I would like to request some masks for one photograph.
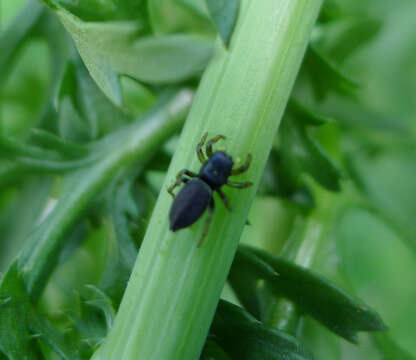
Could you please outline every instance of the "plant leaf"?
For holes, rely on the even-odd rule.
[[[301,123],[305,126],[309,125],[314,126],[318,126],[328,123],[329,119],[323,116],[308,108],[299,101],[293,97],[289,101],[287,111]]]
[[[37,145],[47,148],[52,148],[57,151],[63,156],[70,158],[81,157],[87,155],[88,149],[86,146],[80,145],[67,141],[60,137],[50,132],[40,129],[31,129],[31,134],[30,140]]]
[[[55,11],[65,27],[71,35],[85,64],[94,80],[104,93],[117,105],[121,105],[122,101],[121,96],[121,91],[117,73],[113,70],[106,55],[109,52],[118,50],[111,45],[120,44],[123,39],[130,38],[138,30],[137,25],[131,22],[115,23],[85,23],[64,9],[60,9]]]
[[[231,360],[231,359],[222,349],[216,342],[208,337],[204,347],[203,352],[201,355],[200,360]]]
[[[297,339],[283,332],[266,327],[251,316],[240,307],[220,299],[210,331],[224,350],[228,354],[234,359],[245,360],[291,360],[312,359],[311,355],[302,345]]]
[[[92,285],[86,285],[87,288],[91,290],[93,294],[91,299],[85,302],[87,305],[95,307],[101,311],[104,315],[106,320],[107,330],[111,329],[112,325],[115,315],[115,311],[113,307],[111,299],[102,291],[98,288]]]
[[[0,267],[4,268],[10,264],[19,252],[27,237],[39,221],[45,208],[48,204],[48,200],[52,186],[52,179],[45,177],[29,177],[11,173],[4,174],[8,178],[4,181],[10,181],[11,189],[1,189],[0,195],[0,199],[4,197],[4,192],[18,191],[18,196],[11,200],[8,206],[2,206],[0,216],[0,232],[4,240],[1,245],[0,258]]]
[[[141,81],[148,83],[157,85],[164,84],[170,84],[186,80],[196,75],[200,75],[207,65],[213,53],[213,41],[200,36],[183,34],[174,34],[161,36],[145,37],[134,41],[128,50],[121,49],[119,52],[110,54],[110,61],[112,65],[119,73],[131,76]]]
[[[65,313],[72,323],[73,329],[78,335],[83,343],[86,343],[91,356],[96,347],[103,341],[107,333],[106,323],[101,311],[95,307],[92,307],[86,304],[80,297],[77,293],[79,305],[77,311],[72,310]]]
[[[404,149],[399,149],[395,151],[394,149],[387,150],[372,155],[358,152],[347,156],[347,168],[352,179],[365,199],[370,205],[368,209],[398,234],[400,238],[406,241],[413,251],[416,249],[416,225],[411,219],[416,208],[413,188],[416,177],[416,168],[414,162],[414,157],[416,153],[416,147],[413,145]]]
[[[236,24],[240,5],[240,0],[206,0],[207,6],[212,19],[226,47],[228,47]]]
[[[146,22],[147,18],[146,7],[148,1],[142,0],[126,0],[122,1],[106,0],[84,0],[80,2],[76,2],[69,0],[51,0],[55,3],[57,7],[62,6],[75,15],[85,21],[99,21],[103,22],[105,21],[128,20],[140,20],[140,22]]]
[[[349,95],[361,86],[358,83],[345,74],[338,66],[313,45],[310,45],[305,58],[305,63],[306,69],[312,81],[312,85],[314,90],[315,96],[318,100],[322,100],[325,98],[329,91],[334,91],[343,95]]]
[[[350,296],[341,289],[323,278],[306,269],[278,257],[274,257],[260,250],[244,246],[239,248],[234,262],[240,267],[247,266],[257,271],[261,268],[257,266],[259,259],[273,268],[279,275],[271,276],[270,272],[263,272],[261,277],[271,285],[277,295],[285,297],[294,302],[302,310],[315,318],[332,331],[352,342],[356,342],[356,332],[361,331],[382,331],[387,329],[378,314],[373,310]]]
[[[113,180],[113,175],[121,168],[125,168],[134,161],[136,167],[146,162],[152,155],[153,151],[157,151],[159,145],[181,125],[192,98],[188,91],[179,92],[171,91],[157,103],[144,119],[139,120],[107,136],[99,142],[95,143],[90,156],[87,160],[91,162],[88,167],[74,171],[64,177],[61,189],[62,193],[54,210],[30,235],[19,257],[19,265],[24,274],[26,286],[30,295],[36,297],[43,288],[56,265],[65,239],[65,235],[71,227],[84,213],[94,196]],[[168,106],[170,111],[165,110]]]
[[[318,109],[319,113],[323,113],[332,118],[338,123],[349,128],[376,130],[377,132],[402,134],[406,134],[406,127],[403,123],[393,118],[382,113],[376,109],[374,110],[364,103],[359,99],[355,99],[339,96],[331,96],[324,103],[316,104],[313,107]]]
[[[342,176],[340,171],[333,161],[327,155],[321,146],[308,135],[305,128],[299,120],[295,117],[288,116],[283,119],[279,134],[279,139],[281,139],[281,159],[284,169],[286,169],[288,175],[296,183],[301,173],[307,172],[321,185],[331,191],[340,191],[340,186],[339,182]]]
[[[203,18],[209,18],[209,15],[206,3],[207,0],[178,0],[178,4],[179,3],[188,9],[191,9],[194,13]]]
[[[18,277],[16,262],[9,268],[9,270],[2,279],[0,287],[0,350],[12,360],[26,359],[30,360],[35,359],[41,359],[36,355],[36,351],[31,348],[37,347],[31,340],[30,334],[26,323],[25,314],[27,307],[24,289]]]
[[[79,143],[94,139],[118,128],[130,119],[104,95],[93,80],[79,57],[77,55],[75,60],[67,62],[65,72],[62,78],[55,100],[55,106],[59,113],[59,127],[62,137],[71,141]]]
[[[17,262],[15,261],[11,266],[1,282],[0,289],[0,350],[12,360],[25,359],[41,359],[38,356],[37,343],[33,340],[31,335],[33,334],[42,339],[64,360],[76,360],[81,359],[78,354],[79,344],[72,344],[50,325],[46,318],[37,313],[26,294],[22,280],[18,272]]]
[[[283,163],[282,153],[273,148],[270,154],[259,190],[261,194],[271,195],[281,197],[289,200],[298,205],[300,210],[309,210],[315,206],[315,201],[312,193],[308,186],[303,183],[301,179],[297,178],[297,174],[292,174],[290,170],[285,168],[289,164]]]
[[[263,261],[260,258],[253,260],[252,266],[248,267],[242,262],[235,261],[232,266],[228,276],[228,281],[236,294],[239,300],[247,311],[257,319],[261,321],[265,320],[267,317],[267,305],[270,300],[269,294],[264,291],[264,287],[260,280],[264,273],[271,277],[277,276],[276,271]]]
[[[121,95],[118,74],[128,75],[142,81],[154,84],[166,84],[185,80],[202,72],[211,57],[213,49],[213,42],[200,36],[179,34],[152,37],[136,38],[141,25],[134,22],[106,22],[102,23],[84,22],[67,11],[60,9],[57,13],[65,27],[70,33],[86,66],[92,77],[105,94],[117,105],[121,105]]]
[[[86,156],[83,158],[75,160],[68,160],[61,157],[58,153],[30,145],[21,143],[9,138],[4,138],[0,136],[0,156],[4,154],[8,157],[13,159],[17,163],[23,165],[23,168],[30,169],[34,172],[42,172],[59,173],[84,167],[91,164],[94,159]]]
[[[369,18],[363,18],[347,17],[321,26],[320,32],[322,35],[316,42],[319,47],[327,56],[338,64],[342,63],[350,56],[361,47],[365,45],[373,39],[379,32],[381,28],[381,24],[380,20]]]
[[[344,15],[341,10],[339,4],[335,1],[337,0],[324,0],[322,6],[319,16],[318,21],[323,23],[330,22],[336,20],[340,18]]]
[[[44,7],[34,0],[30,0],[10,25],[5,29],[0,32],[0,82],[3,82],[9,73],[8,68],[12,63],[13,58],[22,45],[35,30],[40,18],[44,12]]]
[[[342,360],[342,347],[345,346],[343,340],[331,332],[326,328],[312,318],[304,318],[302,321],[302,330],[300,335],[300,339],[308,348],[312,349],[315,359],[321,359]]]
[[[379,334],[373,334],[373,339],[382,354],[384,360],[415,360],[415,357],[402,348],[395,342],[390,334],[384,333]]]
[[[148,219],[151,214],[155,200],[150,193],[150,190],[136,184],[138,174],[140,173],[140,169],[134,169],[131,174],[125,175],[125,181],[114,184],[110,193],[108,206],[111,210],[111,233],[109,239],[111,248],[106,268],[103,273],[99,285],[100,289],[110,296],[116,308],[120,302],[137,256],[137,248],[143,238]]]

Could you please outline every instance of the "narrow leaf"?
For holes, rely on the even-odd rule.
[[[246,360],[253,360],[257,359],[268,360],[301,360],[312,359],[311,355],[302,345],[297,339],[283,332],[266,327],[261,323],[252,317],[241,308],[224,300],[220,300],[211,328],[211,332],[228,355],[229,354],[233,359]]]
[[[330,120],[308,108],[302,104],[296,99],[292,97],[289,101],[288,106],[288,110],[291,114],[294,117],[304,125],[318,126],[326,123]]]
[[[19,267],[24,272],[25,282],[31,296],[36,296],[41,292],[57,262],[65,240],[65,235],[84,212],[91,199],[113,180],[113,176],[120,168],[124,168],[134,161],[136,166],[145,163],[162,142],[182,125],[184,115],[189,107],[192,97],[188,91],[171,92],[158,103],[148,114],[145,119],[141,119],[122,129],[107,136],[95,145],[88,160],[93,159],[93,163],[86,167],[72,172],[64,177],[61,188],[62,192],[59,200],[54,210],[30,235],[19,257]]]
[[[117,105],[121,105],[121,91],[117,73],[113,70],[109,62],[108,57],[104,55],[110,51],[118,51],[111,45],[119,44],[121,39],[130,38],[137,30],[137,26],[133,23],[129,22],[123,23],[85,23],[69,12],[63,9],[56,10],[56,12],[65,27],[71,35],[85,64],[93,78],[104,93]]]
[[[325,54],[339,64],[343,63],[349,57],[361,47],[369,43],[379,32],[381,28],[381,21],[376,19],[357,17],[344,17],[344,18],[327,24],[321,27],[321,32],[322,36],[317,40],[320,48],[325,50]]]
[[[204,347],[203,352],[201,355],[200,360],[232,360],[215,341],[209,338],[208,338],[206,342]]]
[[[186,80],[196,75],[200,75],[207,65],[213,53],[213,41],[200,36],[184,34],[172,34],[172,35],[145,37],[137,40],[130,45],[108,54],[109,60],[113,68],[121,74],[127,75],[150,84],[170,84]]]
[[[373,109],[367,105],[361,100],[348,97],[338,96],[331,96],[323,103],[315,104],[314,107],[319,113],[323,113],[336,120],[336,122],[350,128],[369,130],[371,131],[375,130],[380,133],[385,133],[389,134],[393,133],[398,134],[405,134],[407,130],[404,124],[396,119],[382,113],[377,109]]]
[[[133,198],[133,183],[136,179],[137,173],[141,170],[138,169],[128,176],[128,179],[120,184],[114,184],[110,192],[109,207],[111,210],[111,221],[108,221],[108,239],[110,248],[108,262],[100,280],[99,287],[109,295],[116,307],[118,305],[124,292],[137,255],[137,249],[131,233],[130,224],[134,223],[137,229],[140,227],[140,218],[142,207],[139,211],[138,205]]]
[[[278,274],[266,263],[258,258],[253,263],[253,267],[248,267],[244,266],[244,263],[238,262],[234,262],[228,276],[228,281],[236,294],[239,300],[247,311],[257,319],[263,321],[266,317],[266,311],[265,306],[267,302],[261,280],[264,274],[268,274],[271,278]]]
[[[122,110],[112,103],[103,93],[89,74],[87,69],[82,62],[81,58],[75,55],[75,59],[67,62],[55,99],[55,106],[59,113],[59,128],[61,136],[68,140],[76,143],[80,143],[92,140],[107,133],[117,129],[129,120]]]
[[[308,50],[305,60],[306,68],[311,79],[316,98],[320,100],[325,98],[329,91],[334,91],[343,95],[350,94],[361,86],[354,80],[353,80],[348,76],[332,61],[315,47],[316,46],[311,45]]]
[[[285,297],[294,302],[302,310],[315,318],[332,331],[352,342],[356,342],[356,332],[361,331],[385,331],[386,327],[377,313],[367,306],[352,297],[335,285],[307,269],[289,262],[281,258],[272,256],[260,250],[248,247],[240,247],[234,261],[241,266],[253,267],[257,270],[258,257],[278,272],[279,276],[270,276],[270,272],[265,272],[262,276],[273,288],[277,295]]]
[[[13,360],[24,359],[39,359],[38,355],[37,343],[32,339],[32,335],[35,335],[43,340],[64,360],[80,360],[79,352],[80,344],[70,342],[56,329],[49,323],[45,316],[41,316],[35,309],[31,303],[24,287],[22,279],[18,272],[17,262],[15,261],[10,267],[2,280],[0,287],[0,350]]]
[[[76,332],[83,344],[86,344],[87,351],[90,353],[88,359],[97,347],[103,340],[107,333],[106,323],[101,311],[86,304],[81,299],[78,293],[79,307],[78,311],[70,310],[65,314],[71,322],[73,331]]]
[[[29,157],[39,159],[56,160],[60,158],[52,151],[43,149],[35,146],[28,145],[13,139],[0,136],[0,156],[12,157],[16,157],[20,156]]]
[[[65,97],[60,101],[59,108],[58,126],[59,136],[68,141],[73,142],[84,143],[93,140],[93,135],[88,125],[84,120],[81,115],[77,110],[72,101],[70,97]]]
[[[79,145],[68,141],[50,132],[40,129],[31,129],[31,141],[39,145],[44,147],[53,149],[58,152],[62,155],[71,158],[83,156],[87,155],[88,149],[86,146]]]
[[[347,168],[352,179],[364,198],[370,205],[367,209],[382,220],[385,224],[394,229],[402,240],[405,240],[413,251],[416,249],[416,225],[412,219],[416,208],[415,195],[413,189],[416,176],[416,167],[414,162],[414,158],[416,154],[416,147],[412,145],[405,149],[383,151],[375,155],[357,152],[346,157]]]
[[[238,13],[240,4],[240,0],[206,0],[207,6],[212,19],[226,47],[228,47],[234,30],[235,25],[237,21]]]
[[[301,173],[308,173],[321,185],[331,191],[340,191],[340,186],[339,182],[342,176],[341,172],[332,160],[327,155],[321,146],[309,136],[305,128],[297,118],[287,116],[282,123],[280,131],[282,163],[289,176],[296,181],[299,177]]]
[[[113,307],[111,299],[102,291],[96,287],[92,285],[86,285],[87,288],[91,290],[93,294],[91,299],[86,301],[86,304],[95,307],[101,311],[104,315],[106,320],[107,330],[109,330],[112,326],[113,320],[115,316],[115,311]]]
[[[15,160],[27,169],[29,169],[36,173],[36,172],[45,173],[54,173],[58,174],[76,170],[78,169],[87,167],[94,163],[95,159],[91,158],[87,158],[80,160],[57,161],[45,159],[45,160],[41,159],[26,157],[20,157]]]
[[[396,343],[390,334],[384,333],[379,334],[374,334],[373,339],[382,355],[382,360],[415,360],[416,358]]]
[[[31,360],[41,359],[36,355],[37,351],[33,348],[37,346],[31,341],[29,331],[26,322],[26,315],[27,307],[23,285],[19,282],[16,262],[14,262],[2,279],[0,287],[0,350],[11,360],[27,359]]]
[[[160,84],[173,83],[184,80],[201,73],[206,66],[211,57],[213,49],[212,41],[197,35],[175,34],[169,35],[138,38],[139,25],[135,22],[85,22],[61,8],[57,13],[65,27],[70,33],[86,66],[92,77],[105,94],[117,105],[121,105],[121,95],[118,74],[128,75],[142,81],[154,84]]]
[[[0,32],[0,81],[1,83],[10,72],[7,67],[12,64],[12,58],[17,52],[26,40],[35,30],[44,11],[44,7],[34,0],[30,0],[27,4],[10,25]]]
[[[260,184],[259,192],[269,195],[277,196],[291,201],[298,206],[301,210],[306,211],[315,206],[315,201],[312,192],[309,188],[298,176],[299,174],[290,170],[291,164],[284,161],[284,156],[277,149],[273,148],[270,154],[261,185]]]

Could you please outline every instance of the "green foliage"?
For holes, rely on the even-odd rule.
[[[245,0],[127,0],[60,0],[28,1],[18,10],[19,2],[5,0],[5,21],[0,34],[0,271],[0,359],[111,359],[104,342],[125,323],[126,332],[116,333],[115,338],[133,336],[144,318],[124,295],[128,282],[143,281],[143,291],[133,295],[156,309],[160,318],[147,319],[150,331],[138,340],[153,338],[158,350],[172,345],[178,355],[205,342],[201,360],[266,359],[414,359],[414,310],[403,302],[414,303],[413,277],[416,230],[413,219],[415,211],[415,104],[410,95],[416,93],[414,5],[410,0],[391,6],[388,1],[324,1],[315,26],[298,40],[298,28],[309,28],[296,6],[320,7],[320,0],[312,0],[300,6],[296,0],[250,2]],[[254,209],[242,236],[249,245],[234,246],[229,240],[241,233],[255,189],[242,195],[226,189],[234,209],[230,214],[218,204],[207,242],[199,249],[192,247],[203,220],[163,243],[169,205],[165,188],[174,178],[164,181],[173,155],[197,171],[194,147],[207,127],[212,135],[227,133],[227,149],[236,159],[250,152],[255,155],[244,181],[261,179]],[[286,99],[272,91],[291,87],[289,79],[295,77],[302,59],[285,58],[292,48],[310,41],[270,154],[264,143],[275,134],[264,126],[266,117],[285,107]],[[200,288],[211,279],[221,288],[227,276],[226,253],[216,252],[224,244],[236,254],[227,280],[233,292],[225,293],[216,310],[199,305],[215,292],[213,287]],[[214,316],[208,336],[192,326],[201,319],[208,321]],[[261,7],[273,9],[266,23],[252,14]],[[267,53],[267,58],[253,57],[247,39]],[[196,91],[198,95],[182,136],[178,137]],[[154,234],[154,249],[143,240],[147,231]],[[139,253],[138,263],[147,264],[146,272],[133,271]],[[165,282],[159,269],[169,272],[176,281]],[[121,348],[122,359],[134,358],[135,354]],[[180,321],[190,322],[182,334],[169,332],[181,330]],[[286,23],[297,24],[289,31],[281,32]],[[156,257],[143,258],[144,247]],[[269,28],[263,44],[255,42]],[[190,313],[178,320],[181,307]],[[189,294],[185,304],[177,292]],[[161,324],[157,334],[151,331],[153,324]],[[148,288],[157,296],[145,299]],[[129,309],[120,318],[119,306]],[[237,31],[249,34],[242,41]],[[228,84],[221,81],[231,73]],[[216,34],[222,40],[215,45]]]
[[[305,269],[280,258],[271,256],[264,252],[250,248],[244,247],[237,252],[230,275],[231,286],[237,282],[236,293],[238,297],[240,288],[243,296],[241,300],[250,312],[250,299],[246,300],[248,293],[253,297],[261,297],[262,288],[258,286],[260,279],[265,280],[270,289],[279,297],[287,298],[297,305],[303,313],[309,314],[339,335],[353,342],[357,341],[356,332],[361,331],[375,331],[386,330],[385,326],[376,312],[354,299],[341,289],[319,276]],[[253,277],[246,283],[239,282],[238,277],[242,269]],[[254,308],[254,312],[262,314],[261,310]]]
[[[215,341],[208,338],[204,347],[203,352],[201,355],[201,360],[229,360],[230,358],[221,348]]]
[[[400,347],[388,334],[375,334],[374,337],[375,341],[379,347],[382,354],[384,360],[391,360],[395,359],[400,360],[411,360],[415,358],[405,350]]]
[[[14,22],[5,29],[4,28],[0,34],[0,69],[2,69],[0,76],[0,80],[2,83],[8,74],[7,68],[12,65],[13,59],[28,37],[33,34],[44,11],[44,9],[40,4],[35,1],[30,1],[24,9],[14,21]]]
[[[296,338],[277,330],[265,327],[241,308],[225,301],[221,300],[218,306],[217,311],[210,330],[221,346],[233,359],[263,359],[267,360],[300,359],[307,360],[312,359],[310,354]]]
[[[281,160],[284,173],[289,179],[291,184],[296,184],[300,175],[305,172],[311,175],[319,184],[332,191],[340,191],[340,184],[341,172],[334,163],[327,155],[320,145],[309,136],[305,127],[305,118],[311,125],[316,125],[317,117],[304,116],[306,113],[302,115],[293,115],[289,107],[287,118],[283,122],[280,130],[281,144]]]
[[[207,6],[212,19],[225,45],[228,46],[230,42],[231,38],[237,19],[238,12],[239,8],[239,0],[226,1],[222,0],[206,0]]]
[[[127,75],[150,84],[170,84],[185,80],[200,73],[206,65],[211,56],[212,50],[212,42],[201,37],[185,34],[175,34],[158,37],[142,37],[137,39],[141,25],[134,22],[106,22],[102,23],[84,22],[70,13],[62,9],[57,12],[63,24],[71,34],[82,58],[92,77],[101,89],[115,104],[120,105],[122,101],[118,74]]]
[[[80,344],[71,342],[53,328],[49,322],[40,314],[35,310],[28,297],[21,277],[18,273],[18,268],[15,261],[10,267],[2,282],[0,290],[0,320],[0,350],[11,359],[41,359],[42,357],[39,352],[36,339],[40,339],[50,346],[61,358],[66,360],[79,359]]]

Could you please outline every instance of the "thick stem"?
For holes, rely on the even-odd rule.
[[[94,356],[94,360],[112,359],[116,360],[151,359],[185,360],[198,358],[204,342],[233,258],[234,254],[278,127],[306,48],[311,30],[321,5],[321,0],[242,0],[238,23],[228,52],[218,43],[217,54],[204,75],[199,89],[153,214],[134,269],[113,327],[104,343]],[[174,182],[175,174],[184,167],[196,172],[199,168],[195,147],[205,130],[212,136],[222,134],[228,136],[224,143],[232,156],[244,159],[249,152],[253,155],[252,168],[235,179],[254,182],[254,186],[245,190],[225,189],[234,211],[230,214],[218,200],[213,222],[202,247],[196,248],[204,225],[204,218],[190,228],[174,233],[169,231],[168,214],[172,199],[165,189]]]

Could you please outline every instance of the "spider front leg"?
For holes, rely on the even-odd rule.
[[[206,139],[208,135],[208,132],[205,132],[199,143],[197,145],[196,150],[198,158],[203,165],[206,161],[205,155],[204,154],[202,150],[202,148],[205,143]]]
[[[224,140],[227,138],[223,135],[218,135],[216,136],[207,142],[206,147],[206,153],[209,158],[213,155],[212,145],[221,139],[225,139]]]
[[[202,245],[203,241],[207,235],[209,230],[210,225],[213,217],[215,206],[214,199],[215,198],[211,197],[208,210],[209,210],[205,221],[205,225],[201,238],[198,243],[197,247],[199,248]]]
[[[252,155],[250,154],[248,154],[247,157],[245,164],[235,169],[232,169],[231,174],[233,175],[237,175],[242,173],[246,171],[250,166],[252,158]]]
[[[243,189],[253,185],[253,183],[251,182],[237,182],[229,181],[225,184],[227,185],[234,188]]]
[[[184,175],[186,175],[192,178],[193,177],[197,177],[197,174],[194,173],[186,169],[182,169],[184,170],[179,171],[176,177],[176,180],[174,184],[169,187],[168,188],[167,190],[170,195],[174,198],[175,198],[175,193],[174,195],[173,191],[175,188],[183,183],[186,183],[189,179],[184,177]]]

